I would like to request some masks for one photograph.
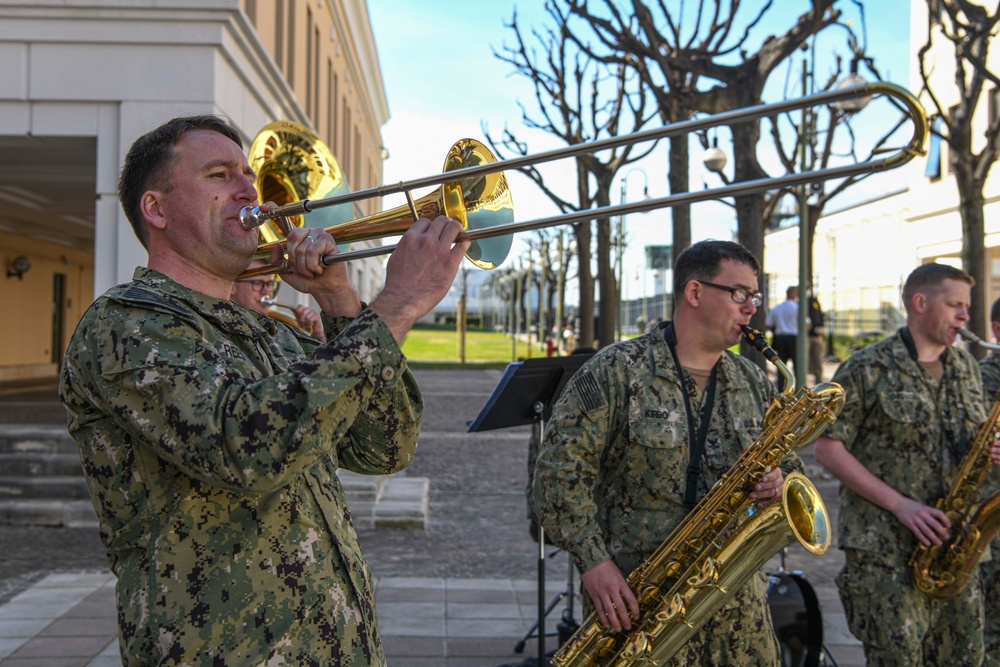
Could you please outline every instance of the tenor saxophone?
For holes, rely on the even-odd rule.
[[[982,425],[963,460],[947,495],[937,501],[936,507],[946,513],[951,521],[950,538],[940,545],[918,545],[910,559],[911,571],[918,589],[933,598],[940,599],[952,597],[961,591],[974,571],[982,554],[991,541],[1000,531],[1000,492],[996,493],[981,504],[977,504],[981,489],[991,467],[990,447],[1000,434],[1000,392],[998,392],[987,420]],[[958,333],[968,340],[989,349],[1000,350],[1000,345],[987,343],[970,331],[960,328]]]
[[[833,422],[843,405],[844,391],[837,383],[824,383],[796,392],[794,378],[757,329],[742,327],[748,341],[774,363],[785,378],[785,388],[766,410],[763,432],[651,556],[630,574],[627,581],[639,601],[640,613],[631,630],[617,633],[603,627],[593,612],[555,655],[550,663],[555,667],[593,667],[609,665],[658,664],[676,654],[683,644],[733,596],[746,581],[776,553],[797,539],[808,552],[821,556],[830,545],[830,522],[819,492],[805,476],[794,472],[785,477],[781,500],[759,510],[749,494],[760,477],[778,465],[784,456],[812,442]]]

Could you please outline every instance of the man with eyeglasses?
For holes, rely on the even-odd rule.
[[[674,318],[645,335],[603,348],[573,376],[553,411],[536,464],[532,497],[536,513],[552,542],[570,553],[584,583],[586,611],[595,611],[603,626],[618,631],[631,628],[640,614],[635,592],[629,589],[625,576],[645,561],[747,448],[762,434],[764,412],[775,396],[775,387],[756,364],[727,350],[741,341],[742,330],[763,300],[758,290],[759,262],[744,246],[731,242],[710,240],[694,244],[679,255],[674,266]],[[761,569],[694,635],[669,664],[778,665],[779,650],[766,600],[767,578]],[[800,459],[791,454],[774,470],[762,476],[749,495],[762,507],[780,497],[785,472],[803,469]]]
[[[296,326],[300,330],[322,342],[326,342],[326,337],[320,313],[310,306],[300,305],[296,306],[293,312],[294,320],[290,318],[286,319],[284,315],[277,315],[273,307],[265,299],[273,299],[280,285],[274,275],[252,278],[238,279],[234,282],[231,296],[231,300],[262,315]],[[255,260],[248,268],[256,268],[265,264],[264,260]]]

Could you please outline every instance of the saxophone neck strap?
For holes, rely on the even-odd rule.
[[[717,376],[718,362],[713,366],[706,390],[705,402],[699,426],[695,429],[695,416],[692,409],[684,371],[679,361],[676,351],[676,334],[673,323],[664,328],[664,336],[673,357],[681,387],[687,420],[688,430],[689,452],[685,496],[685,503],[688,508],[693,508],[696,503],[698,483],[702,470],[701,464],[707,438],[709,424],[714,403]]]

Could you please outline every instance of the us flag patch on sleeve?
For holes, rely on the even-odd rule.
[[[581,370],[576,375],[574,379],[575,385],[585,412],[591,412],[604,407],[607,405],[606,399],[601,391],[597,382],[592,373],[588,370]]]

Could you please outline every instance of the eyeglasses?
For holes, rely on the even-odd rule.
[[[730,293],[732,300],[738,304],[742,304],[750,300],[755,307],[760,307],[763,302],[763,295],[759,292],[752,293],[742,288],[725,286],[698,279],[699,283],[719,289]]]
[[[265,287],[272,292],[276,290],[278,283],[274,280],[250,279],[240,280],[235,282],[249,283],[254,292],[262,292]]]

